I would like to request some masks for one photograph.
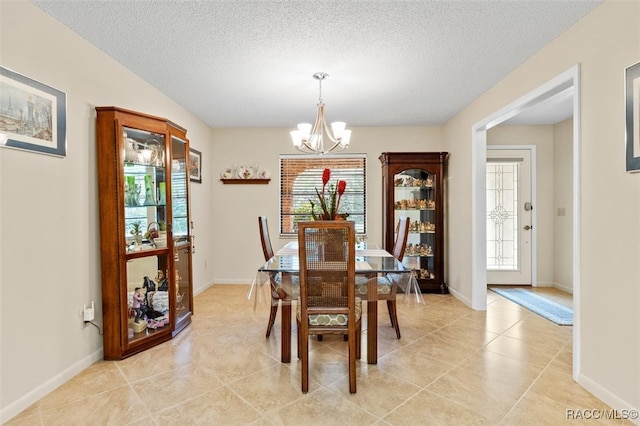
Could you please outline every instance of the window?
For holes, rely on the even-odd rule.
[[[280,235],[297,235],[297,222],[312,220],[310,199],[315,202],[317,198],[316,189],[322,190],[322,173],[326,167],[332,171],[329,185],[335,185],[339,179],[347,182],[345,194],[341,198],[339,212],[349,214],[348,219],[355,222],[356,234],[366,234],[366,156],[362,154],[355,155],[327,156],[292,155],[280,155]]]
[[[487,162],[487,259],[487,270],[515,271],[519,270],[518,237],[518,190],[519,162],[504,161],[500,162]]]

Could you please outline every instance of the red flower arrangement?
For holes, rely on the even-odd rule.
[[[346,181],[342,180],[338,180],[337,185],[330,185],[328,192],[328,200],[325,194],[325,190],[330,178],[330,169],[326,168],[323,171],[322,180],[323,184],[321,193],[316,187],[316,193],[318,198],[321,211],[318,213],[315,212],[315,208],[316,204],[311,200],[309,200],[311,205],[311,213],[314,220],[343,220],[348,217],[348,213],[338,213],[341,199],[346,189]]]

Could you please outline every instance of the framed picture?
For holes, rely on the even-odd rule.
[[[66,156],[66,94],[60,91],[0,66],[0,146],[24,150],[61,157]]]
[[[190,147],[189,164],[189,177],[192,182],[202,183],[202,156],[201,152],[194,149]]]
[[[625,69],[625,93],[626,115],[626,170],[630,172],[640,172],[640,62]]]

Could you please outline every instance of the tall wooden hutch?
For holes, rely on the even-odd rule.
[[[422,292],[448,293],[444,275],[444,238],[445,194],[444,181],[448,152],[384,152],[379,158],[382,164],[383,192],[383,245],[386,250],[391,251],[394,244],[399,216],[407,216],[410,220],[410,229],[403,261],[405,265],[413,269]]]
[[[115,107],[97,107],[97,157],[99,191],[102,301],[104,336],[104,358],[110,360],[122,359],[171,339],[191,322],[193,310],[192,271],[189,205],[189,175],[188,171],[189,145],[185,129],[166,119]]]

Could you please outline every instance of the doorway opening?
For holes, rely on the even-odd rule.
[[[581,234],[580,197],[581,191],[580,174],[580,67],[576,65],[545,84],[474,125],[472,131],[472,276],[471,304],[473,309],[486,310],[487,304],[487,271],[486,267],[487,251],[486,218],[486,170],[487,148],[487,130],[507,121],[530,108],[541,104],[567,89],[572,89],[573,140],[572,144],[571,203],[572,234],[571,238],[574,324],[573,341],[573,376],[576,381],[580,370],[580,259],[580,242]]]

